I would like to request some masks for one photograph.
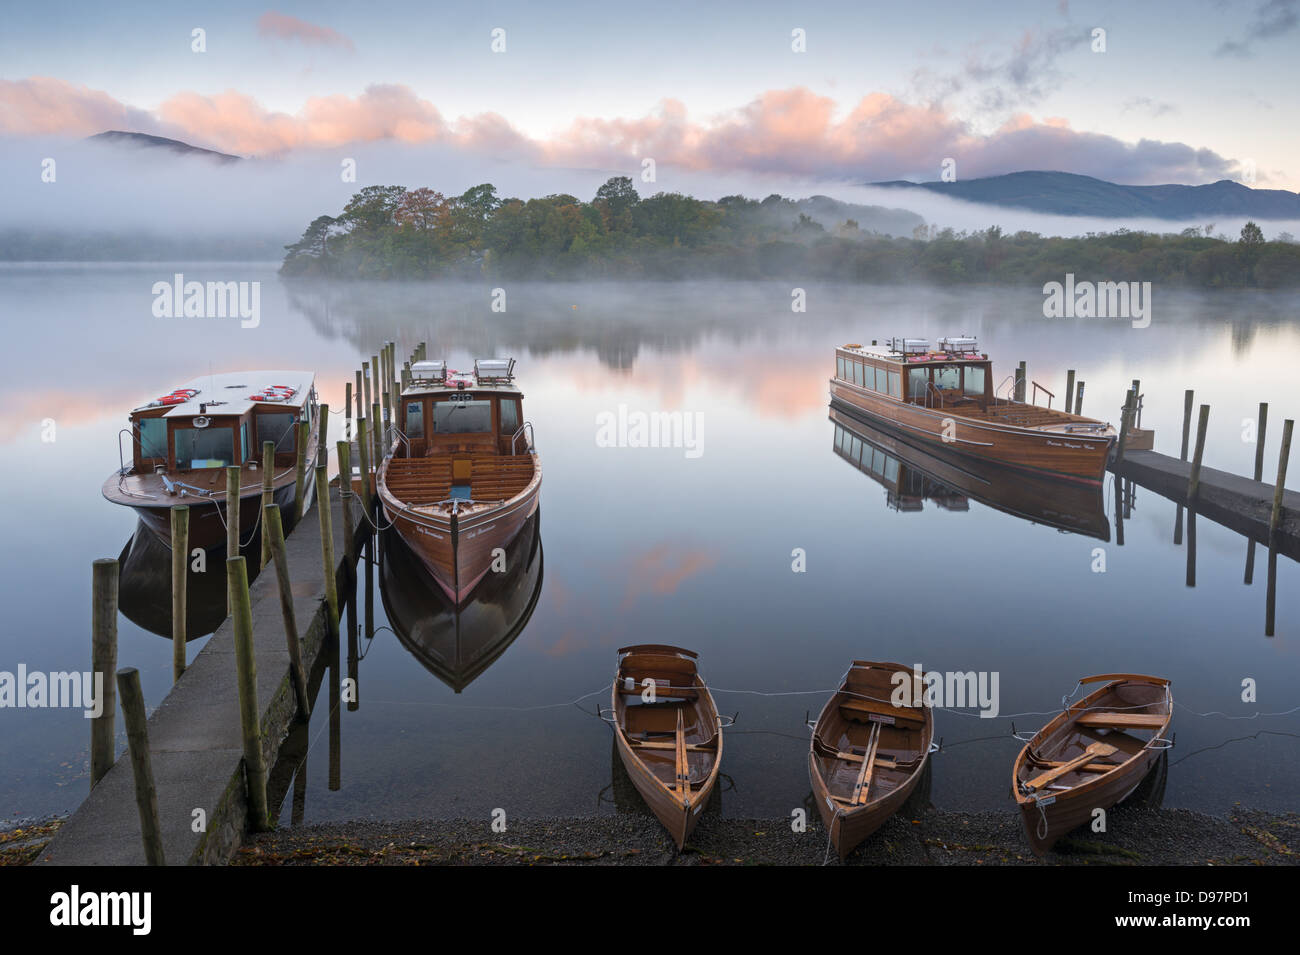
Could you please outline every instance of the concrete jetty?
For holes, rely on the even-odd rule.
[[[226,864],[245,836],[247,809],[232,620],[225,619],[148,720],[149,751],[157,793],[165,859],[168,864]],[[145,861],[130,761],[124,753],[41,853],[35,864],[62,865],[143,865]],[[250,587],[262,746],[266,765],[272,767],[297,711],[275,572],[261,573]],[[325,582],[317,501],[288,536],[286,546],[304,667],[309,674],[326,645]],[[351,571],[343,545],[343,520],[351,521],[360,540],[365,522],[355,495],[345,516],[337,485],[329,488],[340,600],[346,599]],[[131,665],[128,656],[118,664]]]

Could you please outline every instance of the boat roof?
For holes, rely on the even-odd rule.
[[[988,354],[979,352],[977,340],[972,337],[950,337],[940,339],[934,345],[927,339],[890,339],[883,345],[848,344],[840,346],[838,350],[853,355],[900,364],[960,362],[987,362]]]
[[[132,414],[169,406],[164,418],[179,418],[206,415],[243,415],[255,406],[266,408],[277,406],[300,408],[308,401],[314,382],[314,372],[297,370],[252,370],[200,376],[180,385],[172,394],[195,392],[168,406],[163,400],[167,395],[163,393],[133,409]],[[264,393],[273,386],[283,386],[291,396],[280,400],[254,401],[251,396]]]
[[[505,394],[520,394],[520,389],[513,383],[515,359],[474,359],[472,371],[462,371],[450,368],[443,359],[426,359],[411,364],[411,381],[402,391],[402,396],[420,396],[451,392],[462,392],[467,390]]]

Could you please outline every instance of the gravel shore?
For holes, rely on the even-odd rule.
[[[839,864],[817,819],[797,834],[787,819],[741,820],[705,815],[683,852],[678,852],[654,818],[631,813],[605,817],[510,821],[505,833],[493,833],[487,820],[383,822],[363,821],[292,828],[251,837],[232,863],[236,865],[526,865],[549,864],[626,865],[804,865]],[[1041,860],[1031,854],[1016,812],[926,812],[915,818],[895,817],[845,861],[852,865],[1293,865],[1300,861],[1300,815],[1237,810],[1224,819],[1185,810],[1114,809],[1108,833],[1075,832]]]

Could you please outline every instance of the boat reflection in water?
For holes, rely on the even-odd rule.
[[[833,401],[828,414],[834,426],[834,452],[886,488],[888,506],[900,511],[921,511],[927,499],[943,510],[967,511],[971,499],[1013,516],[1066,531],[1109,541],[1110,533],[1100,486],[1071,484],[1022,472],[1016,472],[930,447],[919,449],[895,434],[874,427],[843,411]]]
[[[126,618],[141,628],[170,640],[172,636],[172,550],[141,520],[133,536],[125,545],[119,557],[119,609]],[[213,633],[226,617],[226,598],[225,549],[223,545],[204,554],[205,568],[203,572],[195,572],[192,557],[187,566],[186,619],[186,640],[190,641]],[[257,570],[257,558],[249,560],[249,568],[255,580]]]
[[[543,576],[543,556],[540,535],[540,510],[527,519],[505,552],[505,571],[488,572],[458,609],[398,534],[386,532],[382,535],[381,597],[386,615],[401,644],[424,666],[458,694],[502,655],[527,625],[540,595]]]

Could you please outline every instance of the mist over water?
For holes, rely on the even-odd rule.
[[[1173,546],[1174,505],[1139,488],[1122,545],[1014,517],[972,500],[967,511],[926,501],[918,512],[895,507],[885,487],[837,453],[826,391],[836,345],[899,336],[977,335],[999,381],[1024,359],[1030,378],[1062,396],[1068,368],[1086,382],[1083,413],[1114,421],[1130,380],[1140,377],[1157,449],[1177,454],[1184,388],[1212,407],[1206,465],[1249,474],[1255,451],[1241,427],[1262,400],[1271,402],[1267,469],[1274,467],[1281,418],[1292,417],[1293,356],[1300,352],[1297,295],[1156,291],[1149,329],[1123,321],[1043,319],[1039,290],[941,289],[824,284],[809,287],[806,313],[792,313],[789,283],[508,283],[506,312],[492,312],[489,284],[282,281],[272,264],[140,264],[0,266],[0,300],[14,360],[0,391],[6,410],[2,451],[28,473],[22,505],[0,510],[0,528],[12,542],[0,564],[10,595],[0,669],[71,670],[89,665],[90,561],[118,554],[135,529],[131,515],[101,498],[100,484],[118,466],[117,435],[131,407],[205,373],[260,368],[314,368],[322,400],[338,411],[356,366],[392,338],[402,358],[419,342],[457,368],[477,357],[513,356],[543,465],[539,533],[546,566],[527,625],[459,695],[393,634],[376,580],[376,633],[360,660],[360,710],[342,713],[342,789],[328,791],[324,705],[310,724],[304,820],[476,816],[503,804],[522,817],[618,811],[609,729],[568,702],[605,703],[617,646],[664,641],[697,649],[721,710],[741,717],[727,737],[725,815],[785,817],[807,796],[805,710],[816,711],[853,658],[1000,673],[1000,719],[940,712],[935,727],[949,749],[935,759],[931,798],[938,807],[1011,809],[1007,786],[1015,745],[1006,714],[1052,712],[1081,675],[1125,670],[1169,675],[1177,702],[1166,804],[1223,813],[1235,804],[1285,810],[1300,776],[1293,749],[1297,716],[1234,722],[1191,714],[1279,712],[1298,704],[1300,597],[1296,565],[1280,561],[1277,637],[1265,639],[1262,560],[1251,587],[1242,585],[1245,540],[1202,519],[1198,524],[1197,587],[1185,587],[1186,547]],[[0,748],[0,812],[9,817],[70,810],[85,796],[88,726],[78,712],[10,710]],[[261,324],[244,330],[237,320],[154,318],[150,286],[178,272],[196,280],[261,281]],[[598,447],[597,417],[618,409],[702,415],[703,455],[689,459],[681,448]],[[118,662],[139,667],[150,707],[159,704],[171,684],[170,643],[121,618]],[[1259,681],[1258,703],[1240,702],[1243,678]],[[1114,525],[1110,481],[1096,504]],[[793,549],[806,551],[807,573],[791,572]],[[1097,546],[1108,555],[1105,574],[1091,571]],[[45,419],[57,422],[57,441],[40,440]],[[1034,728],[1047,717],[1015,718],[1016,729]],[[342,435],[342,417],[330,417],[330,441]]]

